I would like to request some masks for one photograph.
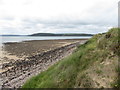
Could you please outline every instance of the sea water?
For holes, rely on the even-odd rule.
[[[62,39],[87,39],[92,37],[90,36],[0,36],[0,45],[1,43],[12,42],[19,42],[24,41],[37,40],[49,40]]]

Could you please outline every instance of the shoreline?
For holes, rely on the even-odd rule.
[[[31,40],[19,42],[9,42],[3,43],[0,47],[0,59],[1,57],[0,63],[2,63],[12,61],[19,59],[23,59],[27,57],[28,57],[41,53],[52,50],[52,49],[59,48],[59,47],[67,45],[73,43],[80,41],[85,41],[89,39],[58,39],[56,40]]]
[[[55,41],[53,40],[57,41],[56,40],[62,41],[60,40],[87,40],[91,38],[82,38],[80,39],[51,39],[39,40],[28,40],[22,41],[10,42],[5,42],[0,44],[2,45],[12,43],[18,43],[27,42],[40,41]]]
[[[3,64],[2,69],[3,71],[1,73],[3,79],[4,77],[3,83],[3,87],[6,88],[12,87],[12,88],[16,87],[15,88],[21,87],[22,84],[28,79],[32,76],[36,75],[42,71],[46,70],[48,67],[54,64],[65,57],[66,57],[72,53],[79,44],[82,44],[86,42],[87,41],[82,39],[77,40],[73,39],[71,40],[42,40],[27,41],[16,43],[8,43],[4,44],[4,51],[8,51],[7,52],[6,56],[7,58],[3,58],[3,60],[8,59],[8,61],[6,60],[6,63],[1,63]],[[24,58],[22,55],[26,55],[25,56]],[[36,51],[37,49],[37,52],[33,52]],[[25,52],[26,50],[28,52]],[[44,48],[45,50],[42,49]],[[23,54],[24,51],[25,53]],[[15,59],[16,56],[16,61]]]
[[[32,53],[36,54],[38,50],[38,54],[39,53],[50,50],[63,46],[69,44],[80,41],[85,41],[89,39],[56,39],[54,40],[31,40],[19,42],[7,42],[2,44],[2,48],[4,52],[5,51],[11,54],[15,55],[19,53],[19,57],[22,53],[22,56],[25,52],[26,54],[25,53],[25,57],[27,53],[28,54],[29,51],[31,55],[32,54],[34,54]],[[23,50],[24,47],[25,50]],[[32,47],[32,51],[31,49]]]

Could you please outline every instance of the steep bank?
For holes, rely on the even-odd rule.
[[[119,75],[120,70],[118,67],[118,57],[120,53],[120,46],[118,42],[118,29],[116,28],[114,28],[105,34],[99,34],[94,36],[84,44],[79,46],[75,52],[70,56],[60,61],[56,64],[51,67],[46,71],[43,72],[27,81],[25,85],[23,85],[23,88],[71,88],[69,87],[76,88],[104,88],[119,87]]]

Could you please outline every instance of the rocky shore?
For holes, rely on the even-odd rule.
[[[26,80],[28,80],[31,77],[38,74],[42,71],[46,70],[48,67],[54,64],[58,61],[66,57],[66,56],[70,55],[75,49],[79,44],[82,44],[87,41],[86,40],[73,40],[73,41],[71,40],[66,41],[64,40],[64,41],[60,41],[59,39],[58,41],[49,41],[45,44],[45,41],[42,42],[36,41],[37,43],[39,43],[39,44],[37,44],[37,47],[35,47],[35,43],[33,43],[33,42],[36,42],[34,41],[32,42],[32,43],[28,41],[28,43],[26,44],[26,42],[16,43],[16,46],[14,47],[12,45],[14,45],[14,43],[10,43],[10,44],[5,44],[6,45],[5,50],[7,50],[10,53],[10,49],[12,49],[12,48],[20,48],[15,50],[15,49],[11,50],[12,53],[12,55],[15,55],[16,54],[16,57],[17,57],[16,60],[8,60],[7,63],[5,62],[5,63],[2,63],[2,71],[0,73],[1,82],[3,83],[1,85],[2,85],[2,88],[20,88],[25,83]],[[29,52],[27,51],[28,53],[24,53],[24,57],[21,57],[22,55],[21,55],[21,52],[23,52],[25,48],[25,52],[28,48]],[[41,46],[39,47],[39,45],[42,45],[43,44],[43,47],[47,46],[50,47],[49,49],[46,47],[46,48],[43,48]],[[41,47],[42,49],[44,49],[43,51],[40,52],[40,49],[39,49]],[[31,43],[31,46],[28,47],[27,45],[28,45],[28,43],[29,43],[30,46],[30,43]],[[35,48],[34,48],[34,50],[33,49],[29,49],[34,46],[33,45],[34,45]],[[21,52],[19,51],[19,49],[21,49]],[[24,45],[24,47],[21,45],[22,44]],[[37,52],[33,52],[33,51],[37,51]],[[60,42],[63,44],[60,44]],[[53,43],[53,44],[50,44],[50,43]],[[17,45],[20,45],[17,47]],[[5,57],[2,58],[5,59]],[[9,58],[7,57],[6,59]],[[60,41],[59,43],[58,41]],[[32,45],[32,43],[34,44]],[[11,46],[12,48],[10,48]],[[23,47],[22,49],[21,47]],[[15,51],[18,50],[18,51]],[[17,53],[14,53],[17,52]]]

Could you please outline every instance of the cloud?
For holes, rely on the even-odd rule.
[[[98,33],[105,32],[111,27],[117,27],[118,16],[117,11],[117,6],[118,0],[0,0],[0,12],[3,12],[1,13],[0,14],[0,31],[2,31],[2,34],[29,34],[42,32],[57,33]]]

